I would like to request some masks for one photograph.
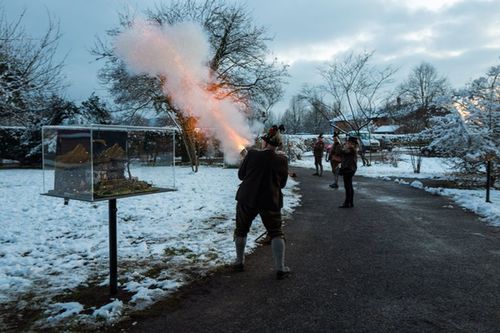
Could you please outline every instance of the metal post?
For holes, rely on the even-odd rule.
[[[110,273],[110,295],[113,296],[117,294],[117,199],[110,199],[109,202],[109,251]]]
[[[93,127],[91,127],[90,130],[90,136],[89,140],[90,148],[90,182],[91,186],[90,188],[92,199],[93,201],[94,199],[94,159],[93,144],[94,142],[93,137],[94,133],[93,131]]]
[[[173,164],[172,168],[173,176],[173,184],[174,190],[176,187],[176,175],[175,171],[176,163],[176,131],[173,131]]]
[[[486,175],[487,179],[486,184],[486,202],[490,203],[490,196],[491,178],[491,160],[488,160],[487,162]]]
[[[42,136],[42,181],[43,181],[42,185],[42,189],[43,193],[47,193],[48,191],[48,187],[46,191],[45,174],[46,171],[45,166],[45,135],[44,126],[42,126],[41,134]],[[2,161],[0,158],[0,166]],[[49,144],[48,142],[47,145]]]

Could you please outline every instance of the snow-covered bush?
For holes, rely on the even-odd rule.
[[[283,135],[283,149],[288,157],[292,161],[301,160],[304,153],[308,152],[312,150],[312,146],[315,136],[316,135],[290,135],[286,134],[288,135]]]
[[[457,92],[448,102],[448,109],[450,113],[432,119],[432,127],[424,133],[432,139],[431,146],[451,157],[456,157],[455,161],[457,170],[469,174],[483,173],[485,169],[485,162],[490,161],[498,165],[500,157],[500,64],[490,68],[486,75],[475,80],[467,88]],[[494,174],[497,178],[499,174],[498,167]]]

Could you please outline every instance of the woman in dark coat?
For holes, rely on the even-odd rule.
[[[342,158],[340,172],[343,177],[345,192],[345,200],[343,204],[339,208],[353,208],[353,199],[354,193],[352,181],[355,173],[357,169],[357,162],[358,142],[357,138],[353,137],[349,137],[342,150],[341,153]]]
[[[334,134],[333,139],[334,141],[332,146],[327,156],[327,160],[330,161],[332,172],[334,176],[334,183],[328,185],[332,188],[338,188],[339,168],[340,170],[341,154],[342,146],[338,136],[337,134]]]

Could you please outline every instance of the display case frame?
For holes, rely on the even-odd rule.
[[[153,127],[106,125],[91,125],[87,126],[42,126],[43,195],[81,201],[91,202],[109,200],[172,191],[176,190],[175,177],[175,138],[178,130],[174,127]],[[171,167],[171,182],[166,186],[158,186],[153,183],[141,180],[131,175],[130,168],[133,159],[138,157],[131,152],[131,142],[135,144],[146,144],[139,138],[133,138],[139,134],[145,136],[156,136],[156,140],[169,137],[170,148],[164,147],[162,153],[168,152],[171,157],[170,161],[162,160],[162,162],[169,162]],[[116,188],[111,190],[102,185],[103,191],[98,192],[99,186],[105,182],[111,184]],[[107,142],[108,146],[101,147],[101,142]],[[47,179],[52,172],[53,179]],[[114,177],[109,175],[114,172]]]

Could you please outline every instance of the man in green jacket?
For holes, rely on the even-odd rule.
[[[235,270],[244,271],[244,252],[248,233],[255,216],[259,214],[271,240],[271,246],[276,268],[277,279],[282,279],[290,275],[290,270],[285,265],[285,243],[282,228],[281,208],[283,207],[283,196],[281,189],[285,187],[288,176],[288,165],[286,155],[276,154],[276,148],[282,145],[280,133],[270,133],[262,138],[263,150],[249,150],[238,171],[238,177],[242,181],[236,195],[237,204],[236,211],[236,228],[234,234],[237,260],[233,266]]]

